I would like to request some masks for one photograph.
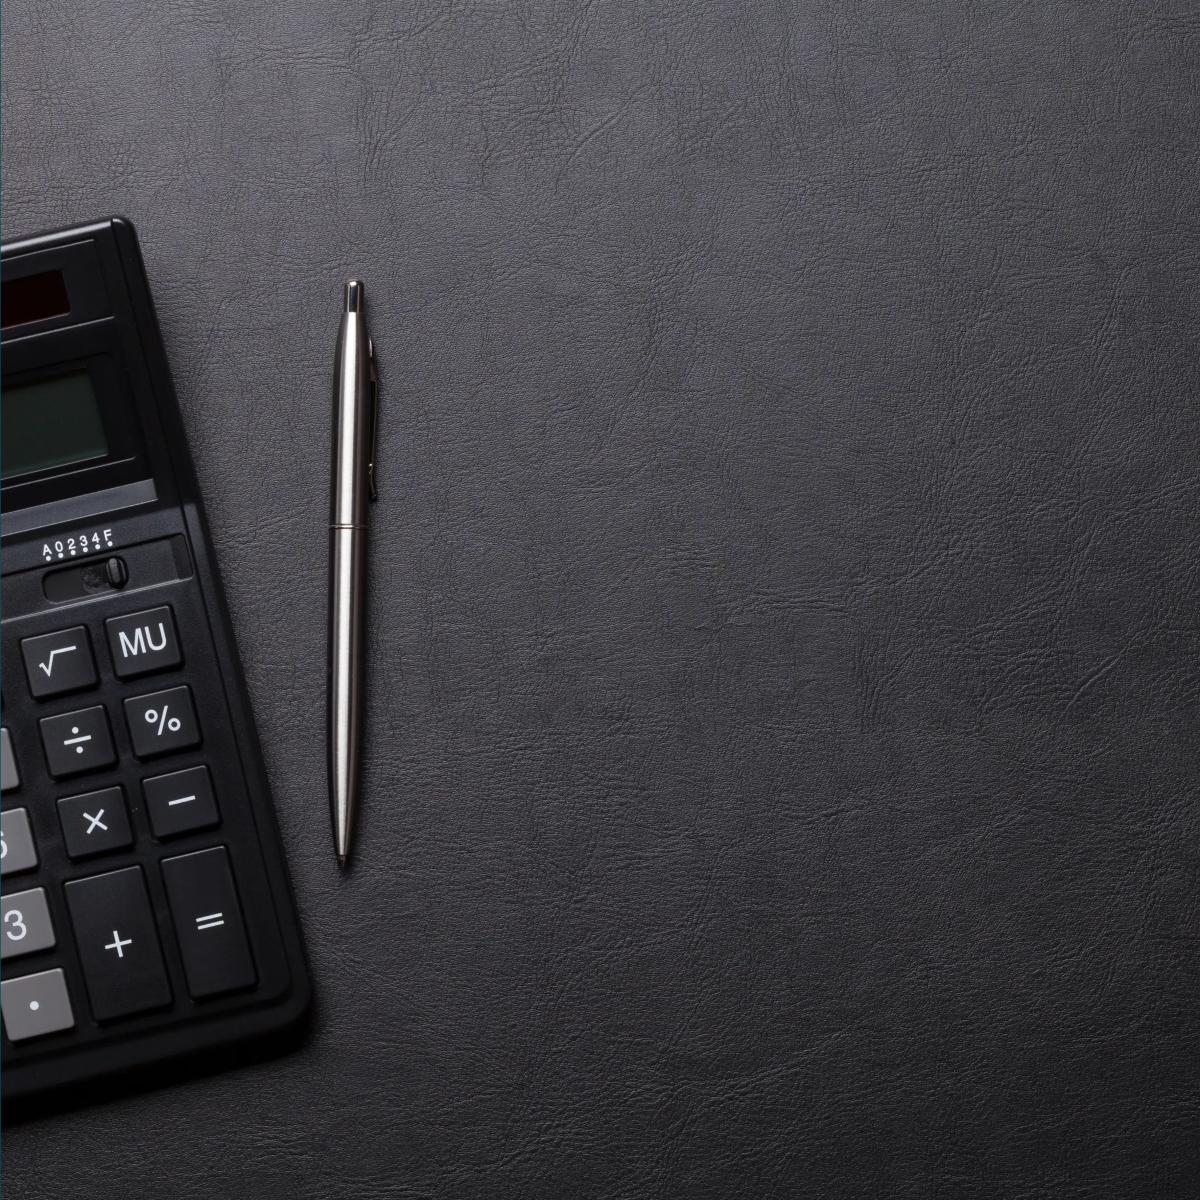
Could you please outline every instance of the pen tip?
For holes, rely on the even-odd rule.
[[[348,865],[348,854],[338,853],[336,857],[339,868],[344,871]]]
[[[345,286],[345,312],[358,313],[363,311],[365,298],[363,283],[357,279],[350,279]]]

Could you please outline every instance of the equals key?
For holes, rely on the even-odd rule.
[[[183,961],[189,992],[193,998],[199,999],[253,986],[257,978],[247,938],[227,850],[220,846],[165,860],[162,864],[164,882]]]

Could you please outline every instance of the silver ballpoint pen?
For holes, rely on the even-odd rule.
[[[374,458],[378,415],[378,386],[373,347],[366,330],[362,281],[350,280],[345,287],[345,300],[338,337],[335,369],[330,554],[328,706],[328,771],[335,850],[339,866],[347,866],[358,799],[364,703],[365,604],[368,500],[375,500]]]

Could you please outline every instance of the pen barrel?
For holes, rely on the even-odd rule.
[[[331,527],[330,555],[328,721],[329,781],[336,854],[343,859],[349,852],[349,841],[358,797],[363,715],[365,598],[366,584],[366,531],[363,527]]]
[[[343,866],[347,860],[359,790],[365,666],[366,519],[371,477],[374,394],[370,344],[366,331],[361,282],[351,280],[346,287],[346,303],[338,336],[334,390],[334,420],[332,434],[332,471],[329,621],[328,739],[330,800],[336,853]]]
[[[374,415],[372,397],[370,347],[362,312],[348,312],[343,315],[338,337],[334,386],[334,416],[332,434],[332,481],[330,521],[332,525],[359,525],[365,523],[370,491],[370,471]]]

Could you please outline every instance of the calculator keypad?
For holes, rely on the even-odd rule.
[[[101,1025],[135,1016],[254,987],[259,981],[229,849],[219,844],[133,865],[119,858],[152,840],[183,838],[222,824],[212,769],[202,762],[147,774],[139,762],[193,750],[204,742],[192,685],[178,684],[131,696],[100,695],[104,701],[55,712],[53,698],[102,684],[109,663],[96,661],[88,628],[78,625],[21,640],[19,647],[30,698],[51,711],[24,729],[9,708],[1,745],[4,793],[18,792],[18,805],[2,812],[2,869],[5,880],[20,875],[26,886],[3,898],[0,950],[6,965],[2,989],[3,1030],[12,1044],[74,1029],[93,1020]],[[180,667],[185,658],[172,607],[162,605],[104,621],[100,641],[108,644],[111,678],[132,679]],[[116,863],[49,888],[34,872],[42,864],[37,839],[47,837],[47,827],[37,823],[24,790],[41,806],[44,782],[49,785],[60,855],[76,865],[112,855]],[[113,769],[138,773],[120,784],[101,777],[89,788],[57,783]],[[172,927],[177,948],[174,985],[163,943]],[[8,960],[38,955],[18,978],[9,978]],[[77,967],[61,962],[64,940],[77,954]],[[46,766],[27,760],[40,743]],[[71,970],[83,973],[77,984],[71,983]],[[111,726],[118,711],[124,728]]]

